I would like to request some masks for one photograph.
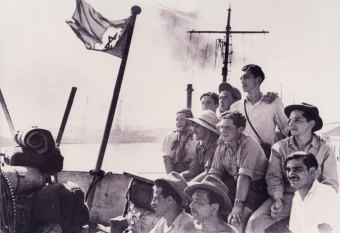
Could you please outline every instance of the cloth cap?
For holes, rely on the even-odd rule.
[[[235,102],[241,99],[241,92],[236,88],[232,86],[229,83],[223,82],[219,85],[219,93],[225,90],[231,92],[233,96],[233,97],[235,100]]]
[[[209,110],[205,110],[201,112],[201,114],[196,118],[185,118],[188,120],[196,123],[210,130],[219,135],[219,133],[217,130],[216,125],[219,121],[216,115],[213,111]]]
[[[191,198],[196,189],[204,189],[209,190],[218,195],[222,197],[224,202],[222,207],[220,207],[220,211],[223,213],[229,213],[232,208],[232,204],[228,196],[228,191],[229,191],[227,187],[222,181],[215,177],[211,175],[207,175],[201,182],[194,182],[187,187],[184,192],[190,198]]]
[[[285,115],[289,118],[290,115],[293,110],[299,110],[304,112],[313,118],[311,119],[315,121],[315,125],[312,130],[314,132],[320,130],[323,126],[323,122],[320,116],[319,117],[319,112],[318,108],[310,104],[301,102],[303,103],[300,104],[290,105],[286,107],[285,107],[284,111]]]
[[[174,172],[170,172],[167,176],[160,178],[156,179],[155,182],[159,181],[161,180],[166,182],[178,193],[181,198],[182,202],[181,204],[185,206],[188,205],[188,200],[184,192],[184,190],[188,185],[184,178],[179,174],[178,173],[173,171]]]

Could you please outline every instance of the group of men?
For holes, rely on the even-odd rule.
[[[242,67],[243,73],[241,77],[242,88],[246,95],[243,99],[239,90],[227,83],[220,83],[219,94],[208,92],[201,95],[202,111],[195,119],[190,109],[182,109],[176,113],[176,130],[164,138],[162,152],[168,177],[155,181],[153,204],[156,212],[164,216],[152,232],[237,232],[241,233],[282,232],[336,232],[340,218],[340,209],[337,194],[339,185],[336,159],[331,146],[314,133],[322,128],[323,122],[316,107],[307,103],[285,106],[275,93],[262,94],[260,87],[265,78],[261,67],[252,64]],[[182,210],[190,199],[190,210],[192,217]],[[173,208],[168,206],[172,201],[178,203]],[[278,138],[277,128],[285,138]],[[178,193],[176,198],[169,193]]]

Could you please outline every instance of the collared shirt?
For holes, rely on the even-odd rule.
[[[182,211],[175,219],[175,220],[169,225],[164,217],[162,217],[152,230],[151,229],[150,233],[176,233],[195,232],[195,228],[194,223],[192,216]]]
[[[217,145],[217,141],[219,137],[218,135],[213,134],[209,139],[206,145],[204,145],[202,141],[199,141],[196,148],[196,154],[195,158],[191,164],[189,169],[192,176],[193,177],[194,177],[205,171],[209,171],[210,167],[211,167],[214,155]]]
[[[300,150],[295,143],[294,136],[292,136],[287,138],[280,141],[273,145],[270,159],[266,176],[266,180],[268,187],[268,192],[274,199],[279,198],[283,198],[283,193],[294,193],[295,189],[291,186],[286,175],[284,164],[287,157],[292,153]],[[337,163],[334,152],[331,147],[318,136],[314,134],[311,143],[305,147],[304,151],[314,154],[317,160],[319,166],[316,172],[316,178],[320,183],[326,184],[330,186],[337,192],[339,187],[337,167]]]
[[[274,144],[276,125],[281,130],[286,133],[288,133],[288,120],[284,113],[284,106],[281,100],[277,98],[270,104],[264,101],[262,96],[261,100],[254,104],[254,105],[245,98],[238,101],[231,105],[230,110],[231,112],[236,111],[242,113],[245,117],[244,101],[245,103],[248,117],[251,123],[263,141],[272,145]],[[248,119],[244,132],[243,133],[247,135],[251,135],[261,143],[261,140],[257,136],[254,131],[249,124]]]
[[[333,228],[333,232],[339,232],[340,212],[340,198],[332,188],[327,185],[322,184],[315,180],[311,188],[303,200],[300,195],[298,191],[296,191],[293,200],[290,219],[289,225],[289,229],[294,233],[318,233],[318,225],[325,223],[329,225]]]
[[[175,131],[173,131],[164,138],[161,151],[162,151],[162,156],[168,156],[172,158],[173,162],[177,162],[182,161],[182,162],[189,161],[193,161],[196,156],[196,146],[198,142],[195,138],[196,137],[188,135],[180,136],[179,132]],[[179,154],[179,152],[184,145],[183,151],[184,154],[182,158],[178,158]],[[176,145],[173,144],[176,143]]]
[[[268,161],[260,145],[253,137],[242,134],[237,143],[237,147],[234,151],[227,143],[219,144],[215,152],[215,153],[212,165],[210,169],[209,174],[216,174],[222,177],[224,172],[226,172],[233,177],[236,182],[238,175],[246,175],[250,177],[253,181],[261,179],[265,177]]]

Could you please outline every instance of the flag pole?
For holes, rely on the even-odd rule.
[[[102,178],[105,173],[101,168],[103,161],[106,148],[110,133],[117,104],[122,83],[126,65],[130,46],[131,41],[135,24],[136,16],[141,13],[141,8],[138,6],[134,6],[130,9],[132,14],[127,30],[127,36],[122,58],[115,86],[107,119],[100,149],[98,156],[96,165],[95,169],[91,170],[90,173],[93,177],[91,183],[87,192],[86,198],[88,206],[91,209],[94,196],[94,191],[93,189],[97,182]]]
[[[7,122],[11,131],[13,138],[15,135],[15,129],[11,118],[5,101],[1,91],[1,88],[0,90],[0,102],[2,106]]]
[[[56,146],[59,147],[60,145],[64,130],[65,129],[68,118],[73,102],[77,89],[76,87],[72,87],[67,104],[63,117],[62,122],[60,126],[56,141]]]

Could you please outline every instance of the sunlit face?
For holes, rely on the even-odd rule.
[[[218,104],[219,103],[215,104],[213,98],[210,96],[204,96],[203,98],[202,96],[201,102],[202,106],[202,110],[213,110],[211,111],[216,112],[217,106],[218,108]]]
[[[230,107],[234,102],[235,101],[231,92],[226,90],[219,92],[219,100],[220,110],[223,111],[227,111],[231,108]]]
[[[167,212],[169,205],[169,203],[166,197],[165,199],[161,193],[162,189],[162,188],[155,186],[153,186],[153,197],[151,203],[151,204],[154,209],[156,214],[160,216],[165,216],[163,215]]]
[[[192,201],[190,205],[189,206],[191,211],[192,217],[193,215],[194,220],[199,220],[203,221],[213,215],[213,213],[217,213],[219,205],[217,204],[210,204],[209,202],[208,195],[207,191],[199,189],[196,189],[192,196]]]
[[[312,132],[312,128],[314,127],[315,121],[310,121],[308,122],[306,118],[303,115],[303,111],[297,110],[293,110],[290,115],[290,116],[288,120],[288,124],[290,127],[290,131],[292,136],[301,135]]]
[[[179,131],[183,130],[183,129],[188,123],[186,117],[184,113],[179,113],[177,114],[176,115],[176,129]]]
[[[220,123],[219,122],[220,135],[222,136],[223,140],[229,143],[237,141],[241,133],[243,128],[240,127],[238,130],[236,126],[235,126],[232,119],[222,119]]]
[[[292,187],[296,189],[305,189],[303,188],[309,189],[314,180],[315,168],[311,168],[308,170],[307,166],[304,164],[302,159],[292,159],[294,160],[289,160],[287,163],[286,170],[286,174],[289,181]]]
[[[261,78],[259,77],[255,78],[253,74],[249,71],[245,71],[247,72],[244,72],[240,79],[241,79],[242,88],[244,92],[248,92],[256,88],[260,85],[260,82]]]
[[[208,129],[207,129],[204,127],[196,123],[195,122],[193,126],[194,128],[194,134],[196,135],[196,139],[199,140],[203,140],[206,136],[208,133]]]

